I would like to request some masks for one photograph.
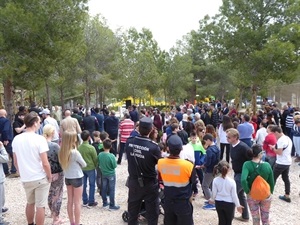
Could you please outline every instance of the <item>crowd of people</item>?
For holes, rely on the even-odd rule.
[[[235,107],[216,101],[206,104],[191,105],[187,100],[184,104],[161,112],[158,108],[139,109],[135,106],[130,106],[119,120],[113,110],[109,111],[106,107],[83,110],[81,106],[71,110],[67,109],[60,115],[59,110],[39,109],[34,103],[28,108],[21,106],[13,122],[6,118],[6,110],[0,109],[0,194],[1,198],[0,225],[5,224],[1,213],[8,210],[5,206],[5,196],[4,185],[5,177],[15,178],[20,176],[26,195],[27,202],[25,211],[28,225],[43,225],[45,218],[45,207],[49,207],[54,225],[58,225],[66,222],[60,216],[63,190],[66,185],[67,192],[67,212],[70,225],[80,225],[81,207],[93,208],[99,204],[95,199],[95,193],[99,193],[102,199],[102,207],[112,210],[120,209],[115,200],[116,174],[117,167],[126,158],[128,166],[128,178],[126,184],[128,188],[128,225],[138,225],[141,207],[145,208],[148,225],[157,225],[161,204],[164,210],[164,225],[193,225],[193,201],[201,191],[204,196],[203,210],[216,210],[220,225],[231,225],[234,218],[235,208],[242,214],[237,220],[248,222],[251,214],[254,225],[268,225],[272,195],[277,178],[281,175],[286,191],[278,198],[288,203],[291,202],[289,172],[293,156],[296,162],[300,162],[300,112],[289,104],[279,110],[276,104],[267,105],[256,114],[251,115],[238,113]],[[251,188],[254,181],[253,173],[257,173],[268,183],[271,194],[264,199],[256,199],[251,194]],[[233,180],[228,174],[232,167],[234,175]],[[162,190],[164,194],[164,198],[159,194]]]

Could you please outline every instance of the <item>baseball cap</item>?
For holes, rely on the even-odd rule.
[[[153,123],[151,118],[147,117],[144,117],[140,119],[139,127],[142,127],[147,129],[151,129],[152,127],[152,123]]]
[[[42,115],[43,114],[50,115],[50,110],[48,109],[44,109],[38,114]]]
[[[167,142],[168,148],[169,146],[170,151],[175,150],[182,150],[183,143],[182,142],[181,138],[177,135],[172,135],[168,138]]]

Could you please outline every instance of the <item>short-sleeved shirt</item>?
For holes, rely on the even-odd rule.
[[[139,175],[137,171],[137,162],[139,166],[144,178],[157,179],[157,173],[155,167],[157,163],[159,158],[161,158],[161,152],[159,148],[157,143],[154,142],[146,137],[138,136],[136,137],[132,137],[128,138],[125,147],[128,163],[128,168],[129,176],[133,179],[137,179]]]
[[[59,145],[56,143],[52,142],[48,142],[49,151],[47,153],[48,159],[51,169],[51,173],[53,174],[62,172],[62,169],[60,165],[58,157],[58,153],[60,149]]]
[[[40,154],[48,151],[49,149],[46,139],[44,137],[33,132],[25,132],[15,137],[12,143],[13,152],[16,154],[21,180],[23,182],[27,182],[36,181],[45,178],[46,174],[43,168],[42,162],[40,156]]]
[[[282,154],[280,155],[277,154],[276,157],[276,164],[285,165],[291,165],[292,163],[291,153],[292,149],[292,145],[293,145],[291,140],[288,136],[284,135],[277,140],[277,149],[283,149]]]
[[[24,124],[24,123],[21,119],[17,118],[13,123],[13,131],[14,137],[22,133],[15,132],[17,131],[14,129],[18,128],[21,128]]]

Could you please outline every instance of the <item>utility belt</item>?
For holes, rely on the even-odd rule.
[[[129,180],[137,181],[140,187],[143,187],[148,184],[153,184],[158,183],[158,182],[157,178],[153,178],[139,177],[129,177]]]

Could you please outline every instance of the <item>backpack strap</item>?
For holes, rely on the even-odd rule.
[[[255,166],[252,160],[251,162],[252,166],[254,170],[253,174],[248,176],[248,180],[250,178],[252,178],[252,180],[256,180],[254,179],[259,175],[260,175],[258,171],[257,171],[261,164],[261,161]]]

